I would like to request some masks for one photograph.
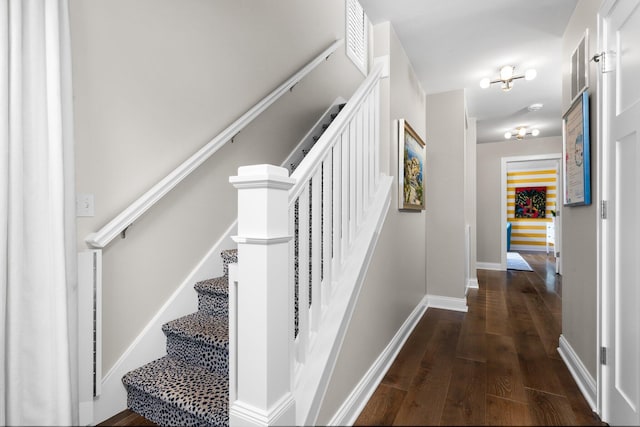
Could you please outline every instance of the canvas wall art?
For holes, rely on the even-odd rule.
[[[398,194],[399,209],[406,210],[422,210],[426,209],[425,194],[425,143],[404,119],[400,119],[398,122],[399,133],[398,137],[399,147],[398,158],[399,156],[399,166],[398,181],[399,183]]]
[[[519,187],[515,189],[515,210],[514,214],[515,218],[546,218],[546,187]]]

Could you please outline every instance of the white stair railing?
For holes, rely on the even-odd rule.
[[[101,324],[102,250],[119,235],[123,236],[129,226],[141,217],[168,193],[206,161],[216,152],[276,101],[291,90],[299,82],[319,65],[329,58],[343,44],[343,39],[335,41],[304,66],[257,103],[200,149],[142,195],[105,225],[97,231],[86,236],[85,241],[90,249],[79,253],[78,260],[80,297],[79,306],[81,316],[92,321],[83,323],[83,328],[79,333],[79,346],[83,359],[81,363],[87,367],[80,372],[81,400],[89,402],[101,393],[101,354],[102,328]]]
[[[231,388],[230,425],[314,425],[354,303],[390,200],[391,178],[380,174],[379,147],[379,82],[384,70],[383,63],[377,63],[371,73],[290,177],[286,169],[264,165],[242,167],[230,181],[238,190],[238,246],[237,305],[234,319],[230,319],[231,334],[237,341],[230,343],[230,361],[236,372],[230,372]]]

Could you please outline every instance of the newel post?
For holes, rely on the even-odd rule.
[[[237,176],[230,177],[230,181],[238,190],[238,234],[234,239],[238,245],[237,319],[236,376],[236,400],[230,402],[230,426],[240,426],[295,425],[295,404],[291,391],[289,341],[294,331],[290,331],[289,304],[291,297],[288,287],[289,245],[290,238],[288,226],[288,191],[296,181],[288,177],[287,169],[269,165],[239,167]]]

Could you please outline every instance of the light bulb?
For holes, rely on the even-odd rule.
[[[532,137],[533,135],[534,137],[539,135],[540,133],[539,129],[532,129],[531,133]]]
[[[511,80],[513,76],[514,68],[513,66],[507,65],[508,66],[503,66],[500,70],[500,78],[501,80],[506,81]]]
[[[504,134],[505,139],[510,139],[512,137],[512,133],[508,131]]]
[[[518,135],[522,137],[524,137],[526,135],[527,131],[527,129],[523,127],[524,128],[519,128],[518,131]]]
[[[534,69],[530,69],[525,71],[525,80],[533,80],[537,75],[537,71]]]
[[[484,89],[488,88],[490,86],[491,82],[490,83],[490,78],[483,78],[480,82],[480,87]]]

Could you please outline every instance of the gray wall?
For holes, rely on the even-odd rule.
[[[597,167],[599,141],[597,123],[597,96],[596,92],[598,73],[595,62],[590,62],[590,91],[591,180],[592,202],[591,206],[573,207],[564,207],[563,212],[562,250],[563,264],[563,322],[562,333],[595,380],[597,372],[597,267],[598,262],[597,247],[597,228],[599,223],[597,208],[599,193],[597,186],[599,175]],[[580,0],[577,5],[563,36],[563,112],[568,109],[571,103],[569,80],[571,55],[587,27],[589,32],[589,48],[587,57],[593,56],[597,51],[597,14],[602,0]]]
[[[102,0],[92,1],[70,0],[74,84],[77,192],[95,194],[95,217],[77,219],[79,248],[86,247],[82,239],[93,233],[331,43],[344,35],[344,0],[306,2],[283,0],[276,2],[177,0]],[[227,180],[242,165],[258,163],[279,164],[337,96],[349,97],[364,77],[346,57],[342,48],[238,136],[233,144],[228,144],[129,229],[125,240],[117,239],[104,251],[103,316],[103,372],[107,372],[181,282],[236,218],[236,192]]]
[[[387,22],[375,25],[375,56],[390,55],[390,78],[382,81],[381,92],[382,109],[381,114],[381,163],[384,173],[393,175],[396,180],[393,185],[390,211],[386,219],[349,328],[318,418],[318,425],[326,425],[386,346],[425,294],[425,212],[400,212],[397,208],[397,188],[398,150],[395,120],[405,118],[429,146],[431,139],[425,132],[425,102],[424,93],[417,80],[404,51],[392,27]]]
[[[426,166],[427,170],[426,197],[427,213],[426,217],[427,255],[426,259],[428,294],[456,298],[464,298],[465,286],[465,149],[466,128],[465,123],[465,100],[464,89],[426,96],[426,119],[428,132],[427,139],[427,155]]]
[[[474,117],[467,120],[465,162],[465,223],[470,225],[469,250],[469,275],[468,279],[477,280],[477,196],[476,174],[477,166],[477,131],[476,133],[477,121]]]
[[[501,213],[503,208],[501,198],[501,158],[506,157],[525,156],[556,153],[562,153],[562,137],[550,137],[519,141],[505,141],[477,144],[477,261],[482,263],[501,264]],[[557,191],[563,191],[559,186]]]

